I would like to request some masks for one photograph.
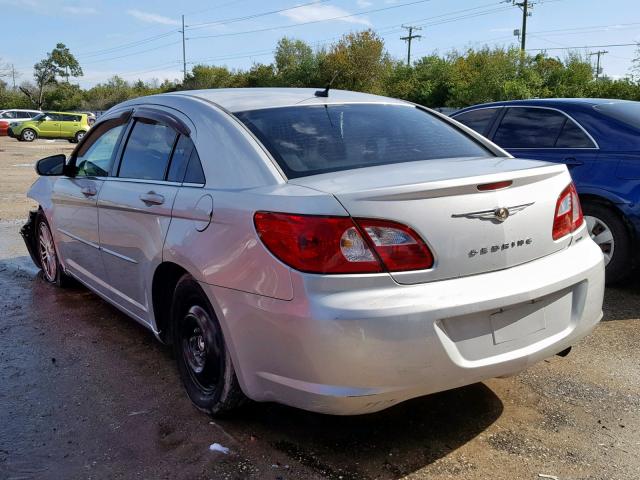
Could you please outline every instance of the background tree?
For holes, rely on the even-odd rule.
[[[21,86],[20,89],[31,101],[36,108],[41,109],[45,107],[45,92],[52,86],[58,84],[57,77],[59,76],[66,79],[67,83],[70,75],[75,77],[83,75],[82,69],[75,58],[64,44],[58,43],[54,49],[46,55],[47,57],[34,65],[34,72],[35,88],[29,88],[29,86]]]

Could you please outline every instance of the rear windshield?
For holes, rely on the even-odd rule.
[[[617,102],[615,103],[610,103],[598,105],[593,108],[604,114],[634,127],[640,130],[640,102]]]
[[[413,106],[373,104],[349,104],[345,105],[322,105],[276,108],[242,112],[235,114],[261,141],[274,157],[288,178],[294,178],[342,170],[389,164],[454,157],[474,157],[491,155],[484,147],[441,119]]]

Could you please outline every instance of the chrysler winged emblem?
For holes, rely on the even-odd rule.
[[[521,211],[534,204],[535,202],[507,207],[497,207],[493,209],[452,215],[453,218],[465,218],[485,220],[490,220],[501,223],[507,220],[511,216]]]

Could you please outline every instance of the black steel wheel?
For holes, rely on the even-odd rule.
[[[178,281],[174,294],[172,310],[172,339],[178,369],[183,383],[189,397],[196,407],[212,415],[222,415],[236,408],[245,402],[246,398],[240,388],[220,324],[208,299],[198,283],[189,275],[185,275]]]

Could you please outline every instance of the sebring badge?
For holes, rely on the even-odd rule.
[[[508,207],[497,207],[493,209],[452,215],[453,218],[465,218],[485,220],[489,220],[500,223],[504,222],[511,216],[521,211],[534,204],[535,202]]]

